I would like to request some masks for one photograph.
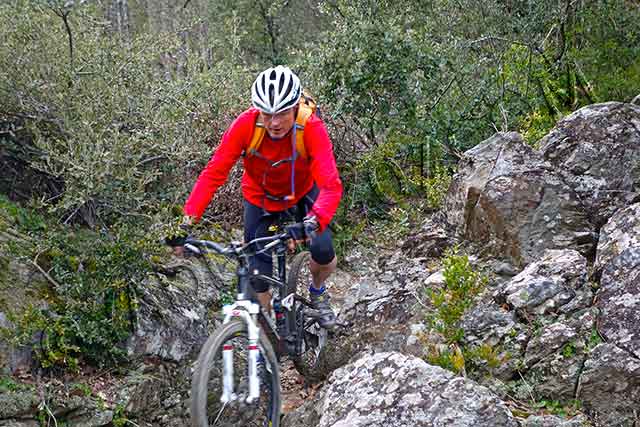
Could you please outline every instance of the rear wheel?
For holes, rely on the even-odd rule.
[[[196,427],[237,427],[241,426],[262,427],[279,427],[281,402],[279,368],[274,351],[269,341],[261,331],[259,345],[263,360],[259,363],[258,374],[260,381],[260,397],[252,403],[245,402],[249,392],[247,357],[248,340],[246,323],[240,320],[233,320],[220,328],[209,338],[202,348],[196,365],[192,380],[191,403],[191,426]],[[222,373],[222,348],[230,345],[233,349],[233,382],[236,399],[227,403],[221,403],[223,378]]]
[[[291,320],[290,325],[296,333],[297,342],[295,354],[292,355],[292,360],[296,368],[305,378],[308,382],[313,383],[322,380],[323,376],[318,373],[318,366],[327,338],[327,330],[320,327],[317,321],[307,315],[307,306],[302,302],[295,300],[292,310],[295,315],[295,320]],[[297,253],[290,263],[290,267],[288,275],[286,295],[295,294],[306,302],[310,302],[309,287],[311,276],[309,265],[311,256],[308,251]]]

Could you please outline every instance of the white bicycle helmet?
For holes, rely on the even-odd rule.
[[[265,113],[274,114],[286,110],[295,106],[299,101],[301,94],[301,87],[299,78],[287,67],[279,65],[273,68],[269,68],[259,74],[252,86],[251,92],[253,106]]]

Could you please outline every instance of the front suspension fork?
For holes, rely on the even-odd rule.
[[[258,360],[260,352],[258,343],[259,341],[259,329],[257,325],[257,314],[259,311],[259,306],[251,301],[239,301],[231,306],[225,306],[223,310],[225,317],[224,323],[228,323],[233,317],[241,317],[247,326],[248,334],[247,357],[247,372],[248,376],[249,392],[246,398],[246,403],[250,403],[259,398],[260,390],[260,380],[258,374]],[[238,397],[234,390],[234,376],[233,359],[234,349],[232,344],[224,344],[222,353],[223,365],[223,391],[220,399],[222,403],[227,403],[237,399]]]

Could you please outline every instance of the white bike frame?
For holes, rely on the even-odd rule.
[[[259,352],[259,329],[256,323],[256,319],[260,309],[259,305],[248,300],[242,299],[242,295],[239,295],[239,299],[233,304],[223,306],[224,324],[228,323],[234,318],[241,318],[247,326],[248,336],[248,366],[249,394],[246,399],[246,403],[250,403],[259,398],[260,385],[257,370],[257,364]],[[233,345],[224,345],[223,350],[223,392],[221,398],[221,403],[227,403],[236,400],[238,397],[234,390]]]

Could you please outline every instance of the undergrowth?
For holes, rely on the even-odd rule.
[[[126,356],[123,344],[134,329],[137,304],[137,290],[150,268],[149,254],[154,253],[154,246],[140,229],[123,225],[106,232],[97,233],[77,226],[69,227],[49,222],[33,210],[20,207],[0,197],[0,211],[6,223],[27,239],[22,242],[8,242],[9,255],[25,265],[37,268],[45,279],[35,288],[28,288],[29,300],[19,309],[7,307],[7,316],[16,328],[12,331],[4,330],[3,334],[16,345],[32,347],[39,363],[46,368],[54,367],[76,370],[81,362],[102,365],[124,360]]]

